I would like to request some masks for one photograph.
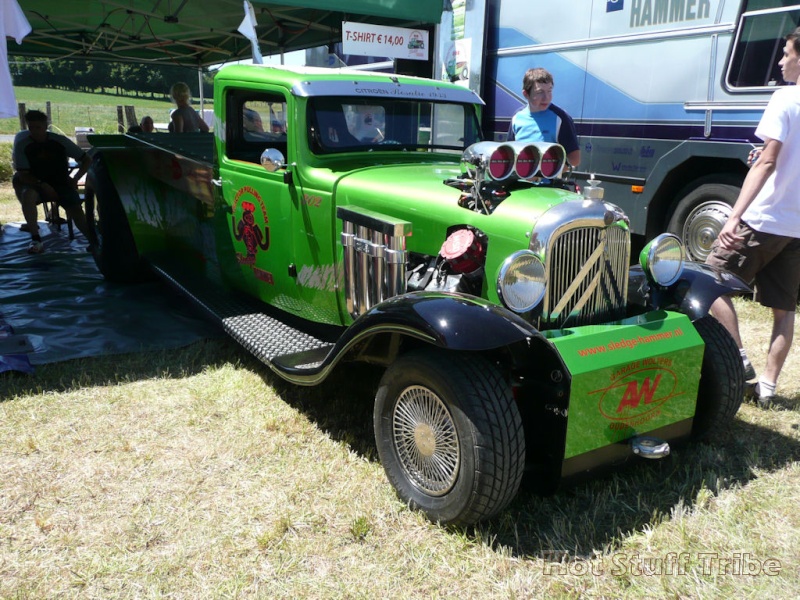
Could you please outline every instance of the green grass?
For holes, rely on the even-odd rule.
[[[110,94],[72,92],[68,91],[22,87],[14,87],[17,103],[25,103],[27,109],[36,109],[46,111],[46,102],[51,102],[51,121],[55,129],[69,136],[74,136],[75,127],[93,127],[97,133],[117,133],[117,106],[133,105],[138,119],[147,114],[151,115],[156,122],[168,122],[169,112],[173,106],[169,99],[138,98],[131,96],[118,96]],[[19,130],[19,119],[15,118],[0,119],[0,134],[13,134]],[[211,107],[210,99],[206,99],[206,109]],[[199,107],[195,98],[195,106]]]
[[[12,144],[0,142],[0,182],[10,181],[13,174],[12,159],[11,160],[12,148]]]
[[[678,447],[663,461],[637,461],[626,468],[542,497],[524,491],[500,517],[472,529],[445,529],[431,524],[397,500],[378,462],[371,432],[371,389],[376,373],[366,370],[341,371],[319,388],[299,388],[286,384],[230,340],[196,343],[184,349],[76,360],[40,366],[33,375],[1,374],[0,384],[0,598],[500,598],[787,598],[800,590],[800,463],[800,353],[794,346],[778,387],[783,407],[766,411],[744,404],[731,428],[715,443]],[[744,298],[736,298],[744,337],[757,370],[763,369],[770,326],[770,312]],[[7,184],[0,187],[0,221],[19,220],[18,206]]]

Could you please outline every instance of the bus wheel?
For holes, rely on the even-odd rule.
[[[668,231],[681,237],[685,245],[688,259],[703,263],[710,252],[711,246],[724,225],[738,196],[739,188],[733,185],[710,183],[698,186],[679,201],[669,222]]]

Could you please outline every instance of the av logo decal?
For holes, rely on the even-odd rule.
[[[624,0],[607,0],[606,5],[606,12],[612,12],[619,11],[623,10],[624,6]]]
[[[647,405],[653,403],[654,396],[663,374],[659,373],[651,384],[650,376],[644,378],[641,382],[633,381],[628,382],[616,412],[620,413],[627,409],[637,409],[643,403]]]
[[[678,378],[672,370],[653,366],[628,372],[621,377],[613,381],[608,387],[597,390],[591,393],[600,394],[599,409],[603,416],[612,421],[628,421],[635,420],[640,423],[645,421],[657,415],[661,406],[668,400],[684,393],[677,390]]]

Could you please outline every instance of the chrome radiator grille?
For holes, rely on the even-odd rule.
[[[614,225],[606,227],[580,227],[559,232],[552,239],[547,250],[546,269],[548,279],[546,295],[539,327],[546,329],[596,324],[622,318],[625,313],[630,252],[630,235],[626,228]]]

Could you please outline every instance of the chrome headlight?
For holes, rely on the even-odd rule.
[[[500,268],[497,285],[498,295],[505,306],[516,313],[523,313],[531,310],[541,302],[545,292],[545,271],[544,266],[536,254],[528,250],[523,250],[509,256]]]
[[[653,282],[662,286],[669,286],[676,282],[681,276],[683,269],[685,252],[683,244],[677,236],[665,233],[658,236],[645,246],[640,254],[640,264],[648,278]]]

